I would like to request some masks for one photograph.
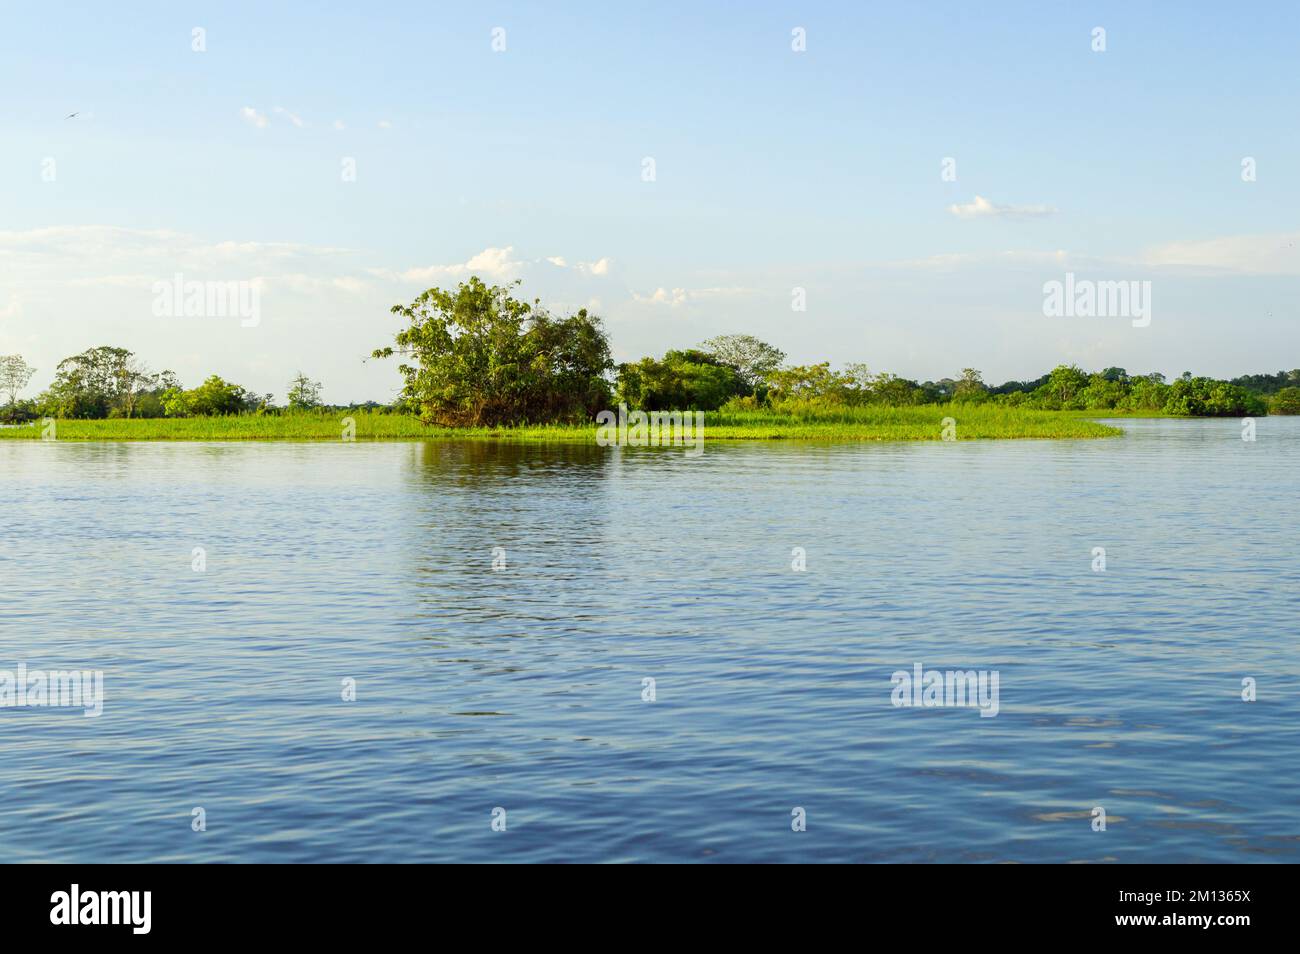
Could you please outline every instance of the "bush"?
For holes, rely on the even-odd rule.
[[[683,351],[668,351],[662,360],[647,357],[638,362],[618,366],[617,399],[630,406],[644,410],[716,410],[732,398],[747,395],[751,390],[738,370],[701,351],[687,350]]]
[[[732,414],[757,411],[764,408],[765,402],[756,395],[734,396],[723,404],[719,410]]]
[[[1300,414],[1300,387],[1287,387],[1279,390],[1270,401],[1269,412],[1273,414],[1286,415],[1293,415]]]
[[[9,404],[0,405],[0,423],[11,424],[21,424],[35,419],[39,416],[35,401],[23,401],[19,400]]]
[[[1164,406],[1165,413],[1188,416],[1240,416],[1266,413],[1267,409],[1263,399],[1239,386],[1205,377],[1192,377],[1186,374],[1170,384],[1168,397]]]

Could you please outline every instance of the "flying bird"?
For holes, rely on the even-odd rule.
[[[79,111],[77,112],[72,113],[65,117],[65,120],[68,119],[74,118],[79,115]]]

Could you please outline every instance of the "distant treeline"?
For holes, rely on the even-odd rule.
[[[472,278],[451,292],[433,288],[391,311],[405,321],[392,346],[374,350],[372,358],[402,357],[399,369],[405,383],[400,399],[388,404],[372,402],[347,407],[417,414],[423,421],[456,427],[584,422],[618,403],[646,410],[744,410],[762,408],[794,413],[802,409],[872,405],[906,406],[968,402],[1051,410],[1087,410],[1201,416],[1300,414],[1300,369],[1221,380],[1186,373],[1168,382],[1161,373],[1134,375],[1116,366],[1092,373],[1064,364],[1034,380],[987,386],[978,370],[967,368],[956,378],[919,382],[851,363],[833,371],[829,362],[790,367],[782,350],[746,334],[723,335],[697,347],[615,365],[601,320],[584,310],[563,319],[512,296],[513,285],[499,288]],[[19,421],[45,416],[65,419],[185,417],[323,411],[320,383],[300,372],[289,382],[284,404],[213,375],[187,390],[172,371],[153,372],[128,349],[101,345],[60,361],[50,388],[32,399],[17,400],[35,372],[18,354],[0,358],[0,392],[9,396],[0,419]]]
[[[959,377],[919,383],[886,373],[871,373],[865,366],[850,364],[837,372],[824,364],[778,369],[750,396],[739,395],[728,400],[738,407],[765,405],[792,410],[802,403],[854,405],[873,404],[905,405],[956,402],[987,402],[1006,406],[1050,410],[1086,410],[1197,416],[1236,416],[1268,414],[1300,414],[1300,369],[1223,380],[1184,373],[1170,382],[1159,372],[1131,376],[1124,368],[1112,367],[1089,373],[1074,365],[1061,365],[1032,381],[1012,381],[988,387],[977,369],[964,369]]]
[[[277,405],[272,394],[258,394],[213,374],[194,388],[186,389],[172,371],[152,372],[132,351],[119,347],[99,346],[60,361],[50,388],[33,398],[20,401],[17,396],[36,371],[18,355],[0,356],[0,391],[10,399],[0,410],[0,418],[13,423],[43,417],[75,419],[193,417],[331,410],[320,401],[321,384],[300,372],[289,382],[285,404]],[[348,409],[384,409],[384,405],[368,402]]]
[[[1252,375],[1225,381],[1186,373],[1170,382],[1160,373],[1133,375],[1116,366],[1091,374],[1074,365],[1062,365],[1032,381],[1012,381],[996,387],[986,386],[978,369],[965,368],[959,377],[919,382],[851,363],[836,371],[827,362],[802,366],[783,366],[784,353],[750,336],[731,335],[706,341],[699,349],[668,352],[662,359],[650,358],[617,367],[616,397],[630,406],[654,411],[691,408],[741,410],[765,407],[794,413],[803,408],[876,405],[905,406],[947,403],[985,403],[1048,410],[1089,410],[1197,416],[1231,416],[1300,413],[1300,369],[1269,375]]]

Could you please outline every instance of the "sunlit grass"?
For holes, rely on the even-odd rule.
[[[941,440],[944,417],[955,420],[955,439],[1050,439],[1119,436],[1123,431],[1070,413],[1018,409],[987,405],[959,404],[900,407],[877,406],[780,413],[770,411],[710,412],[706,415],[705,438],[710,441],[799,440],[835,442]],[[507,428],[444,428],[427,426],[408,415],[358,412],[330,414],[299,414],[163,419],[60,420],[55,423],[55,437],[62,441],[337,441],[343,438],[345,417],[353,420],[356,441],[394,440],[495,439],[534,441],[595,442],[596,426],[530,426]],[[30,426],[0,429],[0,439],[41,439],[43,429],[39,423]]]

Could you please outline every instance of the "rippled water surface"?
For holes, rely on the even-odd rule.
[[[1248,444],[1237,421],[1124,421],[1125,438],[1099,441],[836,445],[712,445],[696,460],[674,450],[489,444],[131,444],[0,442],[0,669],[102,669],[106,683],[102,717],[56,708],[0,708],[0,861],[671,861],[1300,861],[1300,665],[1295,651],[1300,584],[1296,555],[1300,420],[1267,418]],[[894,707],[890,675],[914,666],[999,672],[999,710]],[[1258,702],[1241,701],[1245,676],[1257,679]],[[792,808],[806,809],[807,831],[791,831]],[[806,549],[806,572],[791,570],[793,547]],[[1093,572],[1093,547],[1106,548],[1106,572]],[[207,831],[190,830],[196,806],[206,810]],[[490,828],[495,807],[506,808],[506,832]],[[1107,831],[1091,830],[1096,806],[1107,811]],[[340,699],[345,678],[356,679],[356,702]],[[644,679],[655,679],[655,702],[642,701]],[[193,570],[194,547],[205,549],[206,570]]]

